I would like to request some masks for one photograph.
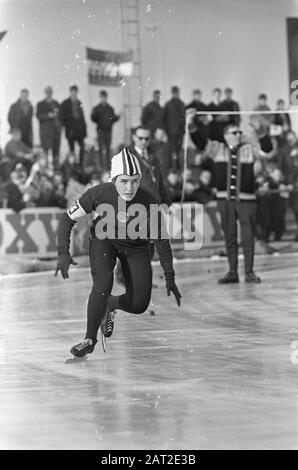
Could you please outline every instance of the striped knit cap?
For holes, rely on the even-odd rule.
[[[114,180],[117,176],[122,175],[132,176],[139,175],[142,177],[142,175],[138,158],[133,154],[131,152],[128,148],[124,148],[124,149],[113,157],[111,161],[111,179]]]

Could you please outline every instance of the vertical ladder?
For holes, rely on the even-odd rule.
[[[131,138],[131,129],[139,124],[142,105],[143,101],[142,90],[142,78],[141,55],[140,24],[139,0],[121,0],[121,15],[122,37],[122,45],[123,51],[133,50],[133,75],[125,79],[125,83],[123,87],[124,109],[124,121],[125,143],[129,145]]]

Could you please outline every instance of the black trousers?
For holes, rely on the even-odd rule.
[[[231,272],[237,272],[238,268],[238,254],[237,231],[237,219],[239,220],[240,226],[241,243],[244,255],[245,272],[249,272],[253,270],[256,221],[256,201],[245,202],[243,201],[238,202],[234,201],[222,201],[218,200],[218,208],[221,216],[222,226],[224,233],[228,259]]]
[[[150,259],[149,246],[138,246],[134,247],[122,246],[115,241],[93,238],[90,242],[90,246],[89,250],[91,271],[93,281],[93,285],[89,297],[87,311],[87,325],[86,338],[96,339],[101,322],[105,314],[107,305],[112,309],[120,309],[127,312],[137,314],[143,313],[147,308],[151,298],[152,280],[152,271]],[[113,285],[113,273],[117,257],[121,262],[126,289],[125,294],[118,296],[112,296],[111,293]]]
[[[110,157],[111,147],[112,135],[111,131],[103,131],[99,130],[98,133],[98,144],[100,149],[101,155],[101,159],[100,166],[104,169],[102,170],[109,171],[110,169]]]
[[[53,154],[53,163],[55,168],[59,166],[59,155],[60,147],[61,133],[56,132],[58,133],[53,134],[53,137],[51,145],[45,144],[42,141],[41,144],[43,150],[48,157],[48,155],[50,150],[52,150]],[[74,151],[74,146],[73,144],[73,150],[71,151]]]
[[[183,139],[183,134],[178,133],[176,134],[168,134],[168,141],[171,151],[172,158],[171,167],[172,169],[177,170],[182,169],[183,165],[182,153]]]
[[[84,150],[85,152],[84,145],[84,138],[82,138],[68,137],[67,140],[68,140],[69,148],[72,153],[74,153],[75,149],[75,142],[77,142],[79,146],[80,150],[79,151],[79,158],[81,167],[83,168],[84,160]]]

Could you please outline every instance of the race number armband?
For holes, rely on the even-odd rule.
[[[79,201],[76,201],[67,211],[68,216],[74,221],[75,221],[84,216],[87,215],[87,214],[80,204]]]

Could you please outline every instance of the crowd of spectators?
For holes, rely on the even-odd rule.
[[[53,89],[48,86],[45,90],[45,99],[37,103],[36,111],[29,99],[29,90],[22,90],[19,99],[9,108],[10,139],[0,153],[0,205],[18,211],[26,207],[42,207],[51,206],[66,208],[91,185],[109,180],[109,167],[111,154],[121,148],[111,149],[113,124],[121,118],[108,102],[108,94],[104,89],[100,93],[100,102],[92,110],[90,118],[96,127],[97,141],[95,145],[86,144],[87,128],[83,106],[78,97],[78,86],[72,85],[69,97],[60,104],[53,97]],[[187,157],[187,170],[183,164],[183,143],[187,110],[192,109],[206,114],[195,116],[198,124],[206,127],[211,140],[223,141],[223,130],[228,123],[241,124],[241,116],[234,113],[241,110],[239,103],[233,99],[233,90],[214,88],[211,102],[205,103],[200,89],[194,90],[191,102],[187,105],[181,100],[179,87],[175,86],[171,88],[171,97],[162,107],[160,90],[155,90],[151,101],[144,106],[140,118],[140,123],[151,131],[150,149],[158,160],[163,178],[172,202],[180,202],[183,189],[184,201],[195,201],[205,205],[215,197],[212,179],[213,162],[204,149],[189,147]],[[279,99],[276,104],[277,113],[269,107],[267,97],[263,92],[258,98],[254,111],[272,111],[272,114],[256,116],[272,138],[274,149],[268,158],[256,162],[256,189],[258,197],[258,217],[259,237],[267,242],[272,235],[275,240],[280,240],[285,230],[285,216],[288,206],[293,210],[298,228],[298,143],[284,100]],[[35,117],[39,120],[39,146],[35,145],[32,122]],[[69,149],[66,155],[61,155],[60,145],[63,128]],[[225,110],[225,115],[207,114]]]

